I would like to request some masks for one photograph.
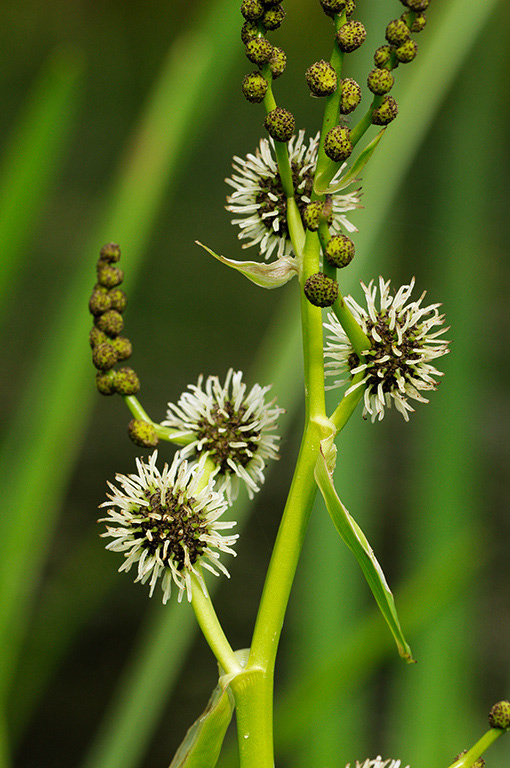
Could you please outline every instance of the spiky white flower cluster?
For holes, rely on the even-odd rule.
[[[274,143],[272,139],[262,139],[254,154],[248,154],[245,159],[235,156],[233,165],[234,173],[231,178],[224,180],[235,190],[227,199],[227,210],[239,216],[231,222],[240,227],[239,239],[248,240],[242,247],[259,246],[259,252],[267,261],[275,251],[277,258],[293,255],[287,224],[287,205],[276,161],[273,155]],[[319,134],[305,142],[305,132],[302,130],[287,143],[295,190],[295,200],[301,213],[311,200],[319,143]],[[359,189],[346,194],[333,195],[333,220],[330,228],[331,234],[338,234],[342,228],[350,232],[357,231],[355,226],[344,215],[359,206]],[[345,169],[345,163],[337,172],[331,182],[332,187],[339,181]]]
[[[121,487],[108,484],[112,492],[101,506],[109,508],[107,517],[100,519],[108,524],[106,532],[100,535],[113,538],[106,548],[123,554],[125,559],[118,571],[129,571],[135,564],[137,568],[136,582],[149,583],[151,597],[160,578],[164,604],[169,599],[173,583],[178,589],[179,602],[185,591],[189,601],[192,596],[191,574],[194,574],[205,590],[203,579],[199,565],[216,575],[220,571],[229,577],[228,571],[219,559],[220,551],[235,555],[231,547],[239,536],[235,535],[223,536],[220,531],[232,528],[236,523],[218,520],[228,507],[224,496],[213,489],[214,480],[211,476],[205,486],[202,481],[205,459],[191,466],[177,453],[171,466],[165,464],[162,473],[156,466],[157,450],[146,463],[141,459],[136,459],[137,473],[128,475],[116,474],[116,480]]]
[[[261,387],[256,383],[249,392],[246,385],[242,380],[242,372],[230,369],[222,386],[217,376],[209,376],[204,384],[203,376],[199,377],[197,385],[189,385],[189,392],[183,392],[176,405],[169,402],[167,415],[162,424],[177,430],[179,434],[191,437],[190,442],[181,451],[182,457],[197,459],[205,454],[216,464],[215,489],[226,494],[229,504],[237,497],[241,480],[245,483],[250,499],[264,481],[263,471],[267,459],[277,459],[279,437],[273,434],[278,417],[283,410],[264,398],[271,387]]]
[[[415,283],[414,277],[409,285],[404,285],[393,295],[390,291],[390,281],[386,281],[381,277],[379,281],[379,300],[377,301],[378,288],[372,280],[368,287],[361,283],[366,299],[367,309],[362,308],[352,297],[346,297],[345,301],[372,344],[370,349],[363,352],[365,360],[361,365],[358,357],[335,315],[330,313],[325,328],[330,331],[325,351],[327,375],[342,376],[329,389],[345,384],[354,375],[364,373],[363,378],[346,391],[346,395],[360,387],[365,387],[363,417],[370,415],[372,421],[383,418],[386,408],[391,408],[392,402],[407,422],[413,410],[407,398],[422,402],[429,402],[420,392],[437,388],[435,377],[443,375],[430,362],[448,352],[448,342],[438,338],[448,329],[432,330],[444,323],[444,316],[439,314],[439,304],[421,306],[426,292],[416,301],[408,302]]]
[[[396,760],[392,759],[382,760],[382,756],[378,756],[374,759],[367,759],[363,762],[356,761],[356,768],[400,768],[401,763],[400,759]],[[345,767],[350,768],[350,763]],[[410,768],[410,766],[405,767]]]

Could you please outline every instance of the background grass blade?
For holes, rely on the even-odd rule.
[[[195,30],[178,39],[172,47],[140,121],[120,162],[119,170],[106,195],[100,220],[85,243],[67,292],[41,342],[40,352],[19,408],[6,435],[0,454],[0,466],[10,480],[1,502],[4,530],[0,545],[2,576],[0,583],[0,641],[3,650],[0,666],[0,698],[4,700],[12,677],[18,648],[25,629],[32,592],[42,566],[61,498],[74,462],[92,402],[90,357],[84,352],[90,321],[87,311],[88,294],[94,281],[93,265],[101,244],[116,237],[129,252],[127,284],[134,280],[170,177],[180,169],[191,148],[190,126],[194,124],[199,103],[204,126],[206,113],[214,107],[221,84],[233,56],[234,44],[228,45],[222,35],[214,34],[216,27],[226,35],[237,23],[227,11],[231,4],[223,0],[211,5]],[[193,132],[193,142],[199,137],[199,130]],[[66,450],[62,450],[64,435]]]
[[[78,51],[71,49],[58,49],[47,60],[29,96],[19,123],[14,130],[9,145],[5,148],[0,170],[0,251],[2,255],[2,268],[0,272],[0,324],[7,308],[7,295],[22,267],[24,247],[33,236],[37,224],[45,207],[57,177],[62,172],[62,159],[77,118],[78,98],[81,91],[83,63]]]

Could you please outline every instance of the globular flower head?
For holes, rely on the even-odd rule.
[[[356,764],[355,768],[400,768],[401,764],[400,759],[396,760],[392,759],[383,760],[381,756],[378,756],[374,759],[366,759],[363,763],[356,760]],[[350,763],[345,767],[350,768]],[[410,768],[410,766],[405,767]]]
[[[235,522],[224,522],[219,519],[228,506],[224,496],[213,489],[213,478],[200,490],[205,460],[191,466],[177,453],[171,466],[165,464],[162,472],[156,466],[157,454],[156,450],[145,464],[144,459],[137,459],[137,473],[115,476],[119,487],[109,483],[111,493],[101,507],[109,507],[108,516],[99,521],[107,523],[107,530],[101,536],[113,538],[106,548],[123,554],[125,559],[118,571],[129,571],[133,565],[137,568],[136,582],[149,583],[151,597],[160,578],[164,604],[169,599],[172,585],[177,586],[179,602],[185,591],[189,601],[192,596],[191,574],[205,587],[199,565],[219,576],[218,570],[229,576],[228,572],[219,559],[220,551],[236,555],[231,548],[238,535],[223,536],[220,531],[232,528]]]
[[[429,402],[420,392],[437,388],[435,377],[443,375],[430,362],[448,352],[448,342],[438,339],[447,329],[434,330],[443,324],[444,318],[438,311],[439,303],[422,307],[425,292],[417,301],[408,302],[415,281],[401,287],[393,296],[390,292],[390,282],[379,279],[379,299],[377,303],[378,289],[373,280],[368,287],[362,283],[368,309],[361,308],[351,297],[346,297],[345,301],[373,346],[364,352],[365,362],[361,365],[358,357],[335,316],[330,313],[326,327],[330,332],[329,340],[325,350],[327,374],[335,376],[344,375],[331,388],[345,384],[350,377],[363,372],[363,379],[347,390],[346,394],[361,386],[365,387],[363,417],[370,415],[372,420],[384,418],[385,409],[394,404],[407,422],[409,412],[414,410],[407,400]]]
[[[180,452],[183,457],[199,458],[206,455],[216,464],[215,486],[218,491],[225,491],[229,503],[237,497],[240,481],[244,482],[251,498],[264,481],[264,467],[267,459],[277,459],[277,436],[273,434],[278,417],[283,411],[272,402],[266,402],[265,397],[270,388],[254,385],[250,391],[242,380],[242,372],[235,372],[230,368],[223,386],[217,376],[209,376],[204,384],[202,375],[196,385],[189,385],[189,391],[183,393],[176,405],[169,403],[166,420],[161,423],[176,430],[192,439]]]
[[[240,227],[239,239],[249,241],[243,244],[244,249],[258,244],[260,253],[267,260],[276,252],[277,258],[293,254],[287,223],[287,204],[276,162],[272,152],[273,140],[262,139],[255,154],[249,154],[245,159],[234,157],[234,175],[225,181],[235,189],[227,199],[227,210],[239,217],[231,222]],[[319,134],[305,143],[305,131],[290,139],[288,149],[295,189],[295,199],[301,214],[311,200],[319,143]],[[332,196],[333,216],[330,230],[333,235],[343,228],[350,232],[357,231],[344,214],[359,207],[359,190],[345,194]],[[332,186],[339,181],[344,170],[342,165],[331,182]]]

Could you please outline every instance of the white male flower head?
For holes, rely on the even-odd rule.
[[[368,287],[361,283],[366,299],[367,309],[362,308],[349,296],[344,299],[371,342],[371,348],[364,351],[365,362],[361,364],[358,357],[335,315],[330,313],[325,327],[330,333],[325,351],[327,375],[344,376],[328,389],[344,385],[354,375],[364,373],[363,378],[346,390],[347,395],[358,387],[365,387],[363,417],[370,415],[372,422],[383,417],[386,409],[393,404],[407,421],[413,408],[408,402],[408,398],[422,402],[429,402],[420,392],[437,388],[435,377],[443,375],[430,362],[448,352],[448,342],[438,339],[448,328],[433,329],[444,324],[444,316],[439,314],[439,303],[422,307],[425,291],[418,300],[407,303],[415,283],[414,278],[409,285],[402,286],[394,295],[390,293],[390,281],[385,282],[381,276],[379,283],[379,301],[377,302],[377,287],[372,280]]]
[[[401,759],[396,760],[392,759],[383,760],[381,756],[378,756],[374,759],[366,759],[363,763],[356,760],[356,764],[355,768],[400,768],[401,764]],[[350,763],[345,767],[350,768]],[[406,768],[410,768],[409,764]]]
[[[235,190],[227,199],[227,210],[239,216],[231,222],[240,227],[239,239],[248,241],[242,247],[259,246],[259,252],[267,261],[275,252],[278,259],[293,255],[287,223],[287,206],[276,162],[272,152],[274,145],[273,140],[261,139],[255,154],[248,154],[246,158],[234,157],[234,175],[225,181]],[[301,213],[311,201],[319,144],[319,134],[305,142],[305,132],[302,130],[287,143],[295,190],[295,200]],[[359,190],[345,194],[333,196],[332,222],[330,228],[331,234],[337,234],[343,228],[351,233],[357,229],[344,215],[359,206]],[[345,168],[343,164],[331,181],[332,188],[338,182]]]
[[[160,578],[164,604],[169,599],[172,584],[177,585],[179,602],[185,590],[189,601],[192,596],[191,577],[193,573],[206,590],[199,565],[218,576],[218,570],[229,576],[228,571],[220,561],[220,551],[235,555],[231,547],[239,536],[235,535],[222,536],[219,531],[232,528],[236,522],[224,522],[219,519],[228,506],[224,496],[213,489],[213,479],[202,483],[205,460],[191,466],[177,453],[170,467],[165,463],[162,473],[156,465],[157,451],[146,462],[142,459],[136,459],[137,473],[128,475],[116,474],[120,488],[108,483],[111,493],[101,507],[109,507],[108,516],[99,521],[107,523],[107,531],[100,536],[113,538],[106,548],[123,554],[125,559],[118,571],[129,571],[134,564],[137,569],[136,581],[149,582],[151,597]]]
[[[255,384],[249,392],[242,379],[242,372],[230,369],[223,386],[217,376],[208,376],[204,386],[203,375],[199,377],[197,385],[189,385],[189,391],[183,393],[176,405],[169,403],[166,419],[161,423],[192,439],[180,452],[183,457],[201,457],[206,455],[216,464],[215,485],[218,491],[225,491],[229,503],[237,497],[240,481],[244,481],[250,499],[264,481],[264,467],[267,459],[277,459],[279,437],[273,434],[279,414],[284,410],[274,405],[276,401],[266,402],[265,396],[270,388]]]

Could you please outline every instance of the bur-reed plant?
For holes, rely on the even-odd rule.
[[[257,68],[243,78],[242,91],[248,102],[265,106],[267,139],[262,139],[255,153],[234,159],[227,210],[234,214],[244,248],[258,246],[259,261],[240,261],[219,256],[208,246],[203,246],[212,256],[266,290],[280,287],[295,278],[299,286],[304,378],[305,422],[298,458],[267,573],[249,649],[235,651],[225,635],[208,590],[204,571],[230,576],[221,555],[235,555],[235,521],[223,519],[229,508],[235,509],[241,486],[252,499],[265,481],[266,461],[278,459],[277,422],[283,411],[269,395],[270,386],[246,385],[242,372],[230,369],[225,379],[200,374],[175,403],[169,403],[166,418],[157,424],[147,413],[137,397],[141,382],[133,369],[125,364],[134,350],[123,329],[126,304],[120,246],[112,242],[102,246],[97,263],[97,280],[88,305],[95,322],[89,336],[99,393],[122,396],[132,415],[127,434],[136,445],[154,450],[148,458],[136,459],[136,473],[117,475],[104,501],[107,548],[124,555],[119,571],[134,570],[136,583],[148,584],[150,597],[161,587],[165,604],[175,591],[179,603],[185,596],[219,665],[219,680],[204,713],[190,729],[170,766],[215,766],[234,710],[241,768],[274,767],[273,726],[273,682],[277,650],[292,586],[317,491],[321,495],[336,530],[356,558],[404,661],[414,663],[387,580],[362,530],[341,501],[332,478],[342,442],[337,439],[361,402],[362,418],[380,422],[392,406],[407,422],[416,402],[427,403],[442,374],[434,362],[449,351],[440,303],[427,304],[424,293],[411,300],[415,279],[397,289],[382,277],[362,285],[364,301],[341,295],[341,270],[350,266],[356,256],[349,213],[360,206],[359,177],[398,114],[398,104],[391,94],[396,67],[412,62],[419,51],[414,36],[424,31],[429,0],[402,0],[404,13],[386,24],[384,43],[374,52],[374,66],[367,75],[368,103],[358,120],[350,117],[362,100],[363,88],[351,77],[343,77],[348,57],[366,42],[366,27],[353,17],[356,8],[353,0],[321,0],[322,10],[335,26],[331,60],[321,59],[308,67],[304,76],[312,95],[325,101],[322,129],[308,140],[290,111],[277,103],[274,81],[285,72],[286,53],[267,39],[285,20],[286,10],[272,0],[243,0],[241,37],[247,58]],[[452,768],[484,765],[481,753],[509,727],[509,702],[501,701],[490,710],[490,730],[471,749],[455,757]],[[356,763],[357,768],[398,768],[401,760],[384,760],[379,756]],[[160,441],[179,446],[172,462],[158,466]],[[344,390],[331,411],[326,405],[326,388]],[[381,130],[370,138],[373,125]]]

